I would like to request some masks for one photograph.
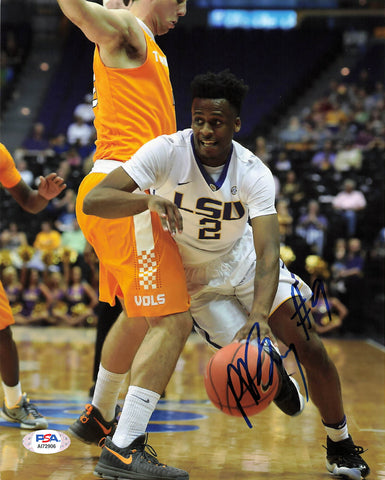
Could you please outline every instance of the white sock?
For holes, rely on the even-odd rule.
[[[344,419],[338,424],[332,425],[323,423],[328,437],[334,442],[338,442],[347,439],[349,436],[346,418],[345,416]]]
[[[104,419],[108,422],[112,420],[115,416],[115,409],[122,384],[127,374],[119,374],[107,371],[100,363],[92,403],[97,408],[98,408]]]
[[[130,386],[127,393],[124,404],[117,428],[113,437],[113,443],[117,446],[123,448],[129,445],[139,436],[145,433],[148,423],[153,412],[160,397],[160,395],[152,391],[136,386]]]
[[[6,385],[2,381],[2,385],[6,402],[7,406],[8,407],[12,407],[16,405],[20,399],[22,395],[21,385],[19,381],[17,385],[11,387]]]

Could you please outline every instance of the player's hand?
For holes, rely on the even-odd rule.
[[[59,176],[55,173],[51,173],[45,177],[40,176],[40,183],[38,189],[39,195],[49,201],[59,195],[66,187],[66,185],[63,178]]]
[[[270,339],[273,344],[278,344],[267,322],[263,320],[257,321],[255,317],[250,316],[248,320],[244,326],[237,332],[233,340],[239,342],[249,340],[250,342],[255,341],[262,343],[266,337],[267,338]]]
[[[148,203],[148,209],[158,214],[160,218],[162,226],[165,231],[169,231],[174,236],[177,232],[182,234],[183,228],[183,220],[178,208],[174,203],[168,200],[163,198],[156,195],[150,195]]]

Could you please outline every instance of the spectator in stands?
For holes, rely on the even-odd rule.
[[[289,170],[286,174],[285,180],[281,185],[281,194],[284,198],[288,199],[291,208],[293,212],[294,217],[296,217],[300,206],[305,198],[305,193],[302,185],[297,176],[296,172],[293,170]]]
[[[55,208],[58,213],[57,218],[54,223],[55,227],[59,232],[63,232],[67,231],[72,230],[75,218],[76,218],[75,210],[75,206],[76,196],[75,191],[67,188],[62,198],[57,200],[54,204]]]
[[[385,101],[385,91],[384,82],[379,80],[375,82],[374,90],[366,97],[365,104],[365,108],[370,111],[374,109],[383,109]]]
[[[29,187],[33,187],[34,181],[35,181],[35,177],[33,173],[28,167],[28,165],[24,158],[20,158],[19,160],[15,162],[16,166],[19,171],[21,176],[24,181]]]
[[[67,140],[70,145],[78,147],[85,146],[89,145],[93,141],[94,131],[93,127],[92,127],[83,120],[83,118],[74,116],[74,121],[69,126],[67,130]]]
[[[255,140],[255,145],[254,154],[259,158],[266,164],[269,165],[272,158],[271,148],[267,145],[266,138],[263,136],[258,136]]]
[[[325,216],[320,214],[320,206],[318,200],[310,200],[307,207],[307,212],[299,217],[296,228],[296,233],[300,236],[305,239],[306,243],[311,247],[312,253],[321,257],[323,256],[325,243],[326,233],[328,226],[328,222]]]
[[[292,164],[290,159],[286,150],[283,150],[279,152],[278,157],[274,163],[273,168],[273,169],[278,175],[283,172],[287,172],[292,169]]]
[[[337,238],[334,243],[333,251],[331,261],[331,276],[332,274],[330,285],[333,295],[339,295],[345,293],[346,290],[343,281],[340,280],[339,273],[344,267],[344,261],[346,256],[347,250],[347,242],[345,238]]]
[[[18,268],[22,267],[22,261],[18,251],[20,247],[28,245],[28,241],[26,233],[19,230],[18,224],[15,222],[10,222],[8,228],[4,229],[0,236],[0,244],[1,248],[9,251],[11,261],[14,266]]]
[[[347,122],[348,118],[347,114],[342,108],[339,102],[335,101],[332,104],[332,108],[328,110],[325,114],[325,121],[327,126],[331,132],[335,132],[339,130],[340,125]]]
[[[49,305],[51,302],[51,297],[49,289],[41,280],[39,271],[36,269],[28,269],[24,266],[21,273],[21,282],[23,286],[21,296],[22,306],[22,310],[16,317],[14,322],[25,325],[44,325],[51,322],[49,312]]]
[[[19,228],[17,222],[13,222],[11,221],[6,229],[1,233],[0,238],[0,243],[1,247],[8,250],[15,251],[20,247],[28,244],[27,236],[25,232],[19,231]]]
[[[306,129],[302,124],[298,116],[295,115],[290,117],[289,122],[286,128],[282,130],[279,134],[279,140],[285,144],[294,144],[306,142],[308,141],[308,133]]]
[[[339,126],[339,128],[337,131],[333,133],[332,139],[337,147],[338,144],[338,146],[337,150],[338,150],[345,144],[349,142],[354,144],[355,139],[356,135],[356,128],[354,124],[348,123],[344,123]]]
[[[364,101],[360,100],[362,101],[357,101],[353,108],[353,110],[351,114],[351,120],[357,128],[358,131],[365,126],[365,124],[369,121],[370,113],[369,111],[365,109],[364,102]]]
[[[83,233],[80,228],[75,215],[75,217],[72,222],[72,228],[67,230],[62,233],[61,238],[61,246],[66,247],[70,249],[75,251],[79,256],[83,256],[84,251],[86,247],[86,240]]]
[[[82,278],[82,273],[81,268],[77,265],[70,267],[69,264],[65,264],[65,277],[67,282],[66,295],[66,299],[69,308],[68,313],[68,324],[75,326],[83,326],[96,325],[96,316],[94,310],[98,303],[98,295],[91,285]]]
[[[93,107],[92,106],[93,97],[92,93],[87,93],[84,97],[84,101],[76,106],[73,113],[75,118],[80,117],[84,122],[88,124],[92,124],[94,119]]]
[[[61,241],[61,236],[58,231],[53,229],[52,222],[48,220],[46,220],[41,223],[41,230],[37,234],[33,245],[35,249],[41,252],[52,252],[59,248]]]
[[[54,157],[55,154],[47,137],[46,137],[44,124],[40,122],[37,122],[33,124],[31,132],[22,143],[21,147],[16,149],[14,153],[14,157],[16,164],[27,156],[32,157],[36,164],[43,165],[48,157]]]
[[[365,196],[361,191],[356,189],[356,182],[352,179],[345,179],[343,186],[343,190],[338,193],[334,198],[332,202],[333,207],[338,217],[342,219],[346,228],[346,236],[349,237],[356,235],[357,225],[357,214],[365,208],[367,204]]]
[[[365,291],[364,273],[365,263],[365,254],[362,248],[361,240],[357,238],[352,238],[348,240],[347,253],[342,262],[342,268],[338,269],[337,280],[341,280],[344,284],[345,288],[345,292],[342,296],[342,300],[346,305],[349,311],[348,321],[346,325],[346,331],[353,333],[362,333],[365,329],[363,322],[364,317]]]
[[[370,111],[370,114],[368,122],[368,127],[371,132],[375,135],[381,135],[383,131],[385,123],[385,108],[381,109],[379,108],[375,108]]]
[[[54,137],[50,140],[50,144],[52,149],[57,156],[62,157],[68,150],[70,148],[67,142],[67,138],[65,134],[64,133],[60,133]]]
[[[53,272],[46,272],[45,284],[48,288],[50,292],[51,297],[51,301],[49,305],[49,313],[52,320],[56,325],[69,325],[68,304],[66,298],[67,286],[64,280],[63,275],[61,271],[55,271]]]
[[[334,166],[336,155],[334,144],[330,139],[324,142],[323,147],[314,154],[311,160],[311,164],[316,170],[323,171],[328,171],[334,168]]]
[[[366,149],[367,145],[371,144],[371,142],[375,139],[376,135],[374,131],[371,130],[369,126],[369,122],[367,122],[359,131],[356,137],[355,143],[357,148],[361,150],[361,152]],[[364,156],[362,155],[362,156],[364,160]]]
[[[322,149],[326,142],[332,140],[333,135],[329,128],[327,127],[326,122],[324,116],[317,116],[315,120],[309,120],[313,127],[312,134],[312,139],[315,149]]]
[[[293,232],[293,217],[291,214],[289,207],[289,203],[287,199],[281,198],[276,203],[276,207],[279,225],[280,236],[281,240],[281,244],[285,245],[287,238],[291,236]]]
[[[83,162],[83,160],[78,150],[75,146],[71,146],[64,154],[64,156],[65,160],[70,167],[81,167]]]
[[[378,153],[384,150],[385,150],[385,122],[380,131],[365,147],[365,151],[368,152],[374,152],[374,156],[378,151]],[[364,164],[364,169],[368,166]],[[377,158],[377,156],[374,157]]]
[[[353,140],[347,140],[342,147],[337,153],[335,158],[334,167],[336,171],[341,172],[359,171],[362,167],[363,156],[361,149],[355,146]]]
[[[23,287],[20,281],[18,271],[15,267],[10,265],[3,269],[1,276],[1,280],[12,310],[16,323],[18,323],[17,316],[21,313],[22,309],[22,301],[21,296]]]
[[[31,135],[26,138],[22,144],[23,150],[34,151],[51,151],[51,147],[48,139],[45,134],[45,128],[44,124],[40,122],[37,122],[33,125]]]

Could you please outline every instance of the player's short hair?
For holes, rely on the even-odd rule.
[[[208,72],[204,74],[200,74],[195,76],[191,83],[191,87],[192,99],[197,98],[207,98],[214,99],[225,98],[235,109],[238,116],[240,113],[243,101],[249,89],[248,85],[245,85],[243,80],[238,78],[227,69],[218,73]]]

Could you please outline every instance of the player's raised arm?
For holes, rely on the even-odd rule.
[[[112,50],[122,45],[130,44],[136,49],[145,44],[139,25],[133,14],[124,8],[118,9],[109,9],[99,4],[85,0],[58,0],[58,4],[66,17],[83,31],[87,38],[94,43]]]

